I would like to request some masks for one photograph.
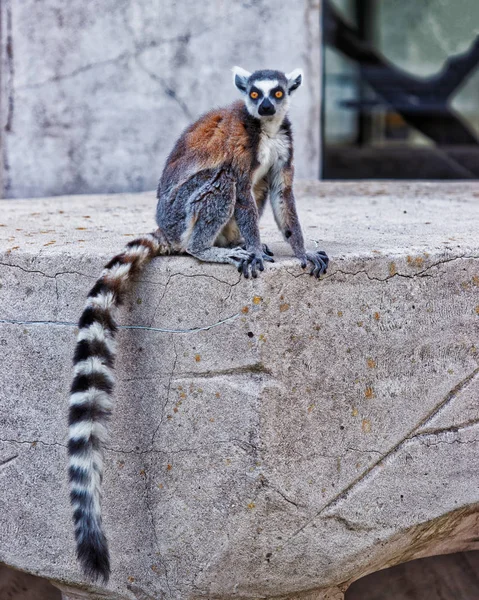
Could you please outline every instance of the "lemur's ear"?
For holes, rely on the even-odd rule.
[[[286,73],[286,77],[288,82],[288,89],[289,95],[300,86],[302,82],[303,74],[302,69],[296,69],[287,75]]]
[[[233,80],[235,85],[241,92],[245,93],[247,88],[247,81],[251,74],[251,73],[241,68],[241,67],[236,66],[232,68],[233,74]]]

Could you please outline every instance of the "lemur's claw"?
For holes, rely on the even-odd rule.
[[[258,270],[262,272],[264,269],[264,261],[273,262],[275,261],[268,255],[264,253],[252,253],[247,258],[243,259],[238,267],[238,272],[242,273],[245,278],[249,278],[250,272],[251,270],[251,276],[256,279],[258,275]]]
[[[320,251],[316,253],[306,253],[305,257],[301,257],[301,267],[304,269],[307,265],[307,261],[311,262],[313,266],[310,272],[310,276],[314,276],[317,278],[324,274],[326,274],[329,262],[329,259],[327,255],[324,251]]]
[[[268,256],[270,257],[274,256],[274,254],[269,248],[266,244],[262,244],[263,250],[263,254]],[[262,257],[266,260],[265,256]]]

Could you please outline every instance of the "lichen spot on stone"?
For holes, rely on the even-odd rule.
[[[247,508],[251,510],[255,508],[255,504],[254,502],[250,502],[247,506]]]
[[[389,272],[390,276],[394,276],[397,272],[396,266],[394,262],[390,262],[392,263],[389,263]]]
[[[286,303],[281,303],[279,309],[281,313],[286,311],[289,310],[290,306],[290,305]]]
[[[369,433],[371,430],[371,424],[370,420],[366,419],[363,419],[362,422],[362,431],[365,433]]]
[[[374,394],[372,387],[368,386],[365,391],[365,397],[369,399],[372,398],[373,398]]]
[[[370,358],[367,361],[367,363],[368,367],[372,369],[376,367],[376,364],[374,360]]]
[[[252,301],[254,305],[259,305],[262,301],[262,297],[258,296],[254,296]]]
[[[414,258],[408,255],[407,258],[407,263],[412,266],[417,268],[421,268],[422,267],[424,263],[424,259],[422,257],[418,257]]]
[[[200,354],[195,354],[195,360],[196,362],[200,362],[201,361],[201,357]]]
[[[375,312],[374,315],[374,319],[377,321],[381,320],[380,319],[380,314],[379,312]]]

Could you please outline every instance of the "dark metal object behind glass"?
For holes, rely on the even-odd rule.
[[[479,179],[479,0],[323,0],[323,8],[325,51],[323,123],[323,179],[385,178],[390,179]]]

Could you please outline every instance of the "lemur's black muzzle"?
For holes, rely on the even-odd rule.
[[[270,116],[275,114],[275,107],[271,101],[267,98],[265,98],[261,103],[259,106],[258,111],[259,115],[264,116]]]

